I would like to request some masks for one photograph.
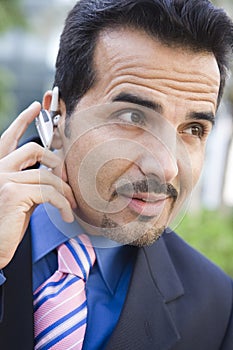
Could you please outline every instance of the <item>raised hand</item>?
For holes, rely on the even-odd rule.
[[[66,182],[66,177],[61,159],[57,155],[35,143],[29,143],[19,148],[17,148],[20,139],[26,130],[29,124],[35,119],[39,112],[41,107],[40,102],[34,102],[29,108],[22,112],[2,135],[0,141],[0,269],[4,268],[11,260],[27,228],[32,213],[37,205],[46,202],[50,203],[59,209],[63,220],[70,222],[74,220],[72,209],[76,207],[76,203],[71,188]],[[39,162],[49,168],[25,170],[37,162]],[[63,174],[59,176],[55,174]]]

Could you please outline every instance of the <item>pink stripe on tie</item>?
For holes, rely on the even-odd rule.
[[[70,338],[64,338],[58,343],[53,347],[50,349],[56,350],[58,345],[60,348],[61,349],[69,350],[73,349],[76,350],[80,350],[82,349],[83,341],[82,335],[85,334],[86,326],[87,325],[84,325],[81,327],[73,333],[73,337],[79,340],[76,341],[72,340],[72,342]]]
[[[67,246],[62,246],[59,251],[58,253],[59,255],[59,271],[70,273],[75,274],[75,275],[81,277],[79,278],[83,278],[83,274],[81,269],[79,265],[77,265],[75,258],[72,253]],[[65,259],[64,257],[65,255]]]

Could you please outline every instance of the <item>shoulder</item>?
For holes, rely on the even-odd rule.
[[[219,279],[224,280],[229,283],[232,282],[229,276],[228,276],[217,266],[202,254],[192,247],[174,232],[170,230],[166,230],[163,236],[163,238],[171,258],[178,271],[186,271],[193,274],[195,276],[202,276],[207,274],[215,279]]]
[[[188,244],[174,232],[167,230],[164,234],[163,238],[173,264],[180,279],[183,285],[186,296],[188,295],[193,300],[195,298],[199,305],[202,305],[205,310],[209,307],[219,311],[219,315],[229,315],[232,308],[233,296],[233,282],[231,278],[217,266],[203,255]]]
[[[214,332],[216,339],[222,339],[222,345],[221,349],[231,349],[233,338],[233,280],[227,275],[217,266],[188,244],[174,232],[167,230],[162,237],[165,244],[172,263],[183,286],[184,294],[175,305],[170,304],[171,311],[174,315],[174,317],[180,320],[181,309],[183,313],[188,312],[189,315],[192,315],[192,328],[198,329],[207,325],[206,332],[210,337]],[[184,329],[189,322],[185,319],[183,326]]]
[[[231,294],[232,292],[232,282],[231,278],[224,273],[221,269],[208,259],[202,254],[192,247],[174,232],[170,230],[166,230],[163,236],[163,238],[170,256],[175,267],[177,271],[181,278],[185,280],[190,279],[204,286],[210,283],[216,286],[216,291],[217,289],[220,293],[222,289],[222,283],[226,286]]]

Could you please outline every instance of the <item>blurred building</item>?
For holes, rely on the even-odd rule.
[[[233,157],[232,150],[233,142],[232,144],[233,128],[233,118],[230,107],[226,101],[220,108],[218,114],[216,124],[210,136],[207,146],[205,167],[203,172],[202,189],[201,197],[204,207],[211,210],[215,210],[222,206],[233,207],[233,190],[232,175]]]

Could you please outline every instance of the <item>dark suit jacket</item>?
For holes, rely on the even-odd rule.
[[[233,295],[231,279],[203,257],[187,245],[175,234],[167,231],[160,240],[150,247],[139,249],[135,266],[126,300],[118,323],[105,350],[227,350],[233,350],[233,314],[232,305]],[[33,350],[33,326],[31,272],[31,257],[30,234],[27,233],[14,258],[5,270],[7,281],[4,286],[4,313],[0,328],[0,350]]]

